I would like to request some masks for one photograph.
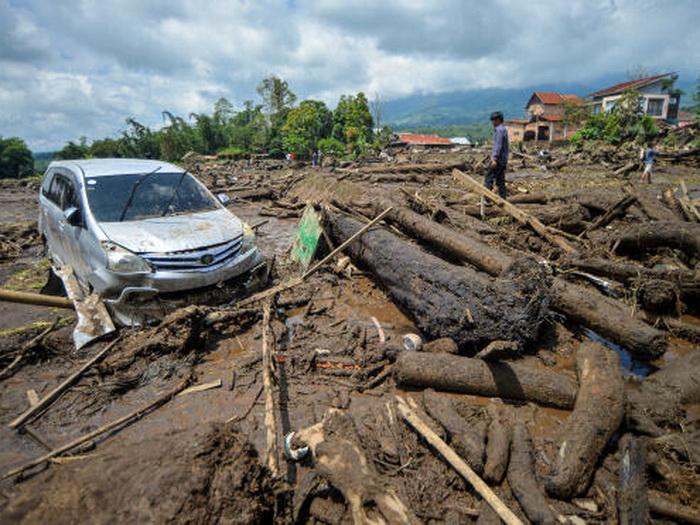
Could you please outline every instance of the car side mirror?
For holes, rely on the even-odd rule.
[[[221,202],[221,204],[225,205],[230,202],[230,199],[228,195],[221,193],[216,195],[217,199]]]
[[[63,211],[64,217],[69,225],[74,226],[83,226],[82,215],[81,210],[76,207],[70,207]]]

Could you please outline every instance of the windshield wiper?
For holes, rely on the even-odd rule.
[[[125,216],[128,209],[131,205],[137,189],[142,182],[150,176],[154,174],[162,168],[162,166],[159,166],[150,172],[142,175],[134,184],[131,189],[128,199],[119,218],[119,222],[123,222]]]
[[[181,175],[178,180],[178,181],[168,202],[164,209],[163,214],[162,212],[161,217],[165,216],[175,197],[184,178],[187,173],[186,171],[183,171]]]

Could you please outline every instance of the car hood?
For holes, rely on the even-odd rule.
[[[193,214],[170,216],[132,221],[100,223],[100,226],[110,241],[114,242],[135,253],[158,252],[171,252],[191,250],[227,242],[243,234],[242,222],[225,208],[212,211]]]

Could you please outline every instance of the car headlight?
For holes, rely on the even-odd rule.
[[[242,254],[252,249],[256,247],[256,235],[253,229],[247,223],[243,222],[243,239],[241,249]]]
[[[137,255],[116,244],[109,242],[102,242],[102,248],[104,249],[107,259],[107,268],[112,271],[123,274],[151,272],[151,268],[145,260]]]

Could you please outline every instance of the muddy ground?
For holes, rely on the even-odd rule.
[[[342,256],[274,298],[269,337],[263,337],[263,301],[247,305],[193,306],[177,311],[157,326],[119,329],[117,334],[75,352],[70,338],[74,321],[71,311],[0,302],[0,476],[185,386],[222,383],[218,387],[178,395],[137,419],[0,482],[0,523],[186,522],[207,523],[350,523],[359,517],[349,499],[359,489],[364,511],[374,518],[388,515],[380,495],[390,494],[408,508],[404,522],[461,523],[495,520],[479,494],[402,420],[395,403],[396,396],[415,400],[417,413],[448,442],[472,460],[462,434],[488,448],[497,444],[495,429],[519,436],[508,475],[477,459],[471,466],[486,477],[497,494],[522,521],[617,522],[626,516],[625,504],[658,522],[675,520],[647,500],[645,491],[700,514],[699,400],[692,387],[669,420],[653,422],[664,433],[653,435],[623,420],[594,461],[595,476],[575,497],[546,495],[547,513],[533,517],[521,495],[542,492],[555,467],[557,437],[572,412],[532,402],[397,386],[393,361],[405,349],[404,335],[411,333],[430,343],[430,327],[419,328],[414,314],[371,271]],[[189,169],[214,191],[232,196],[231,210],[257,227],[260,248],[272,265],[270,286],[282,283],[301,272],[285,260],[306,202],[344,211],[360,222],[375,215],[366,204],[378,194],[390,196],[456,231],[479,230],[485,243],[509,255],[528,254],[557,268],[560,276],[598,293],[600,283],[575,273],[562,250],[492,206],[476,214],[480,199],[453,179],[450,165],[481,179],[485,151],[471,150],[455,152],[397,152],[390,161],[321,167],[270,161],[190,161]],[[513,158],[508,176],[510,196],[543,195],[543,200],[516,205],[549,225],[587,256],[698,275],[699,255],[677,247],[645,249],[623,257],[614,251],[620,233],[639,222],[653,222],[648,207],[676,222],[691,224],[681,210],[661,200],[666,189],[680,196],[683,180],[691,202],[697,202],[700,173],[696,162],[660,160],[652,185],[639,186],[637,170],[615,175],[625,159],[613,166],[603,154],[568,156],[553,150],[545,161],[535,151]],[[3,182],[0,192],[0,277],[6,289],[39,292],[48,271],[35,223],[38,181]],[[543,320],[536,338],[501,359],[577,378],[575,354],[584,342],[603,338],[553,310]],[[700,328],[697,290],[665,289],[657,293],[641,279],[609,284],[633,317],[642,313],[664,331],[675,321]],[[631,354],[623,346],[603,341],[621,360],[626,392],[640,392],[646,375],[697,352],[697,333],[672,329],[664,355],[650,361]],[[341,474],[323,465],[321,448],[299,462],[289,461],[283,450],[283,437],[325,420],[326,443],[339,447],[339,457],[347,462]],[[32,395],[44,396],[116,337],[115,347],[48,408],[18,432],[6,425],[30,407]],[[277,447],[272,452],[280,467],[276,477],[270,470],[262,351],[263,339],[272,340]],[[633,205],[605,226],[575,239],[623,195],[628,187],[648,206]],[[641,488],[630,498],[625,448],[630,439],[643,445]],[[384,225],[393,235],[454,264],[465,265],[392,225]],[[517,482],[530,457],[524,450],[532,451],[533,485]],[[474,350],[457,349],[443,340],[441,348],[473,356]],[[645,301],[638,290],[655,297]],[[323,240],[337,246],[342,239]]]

